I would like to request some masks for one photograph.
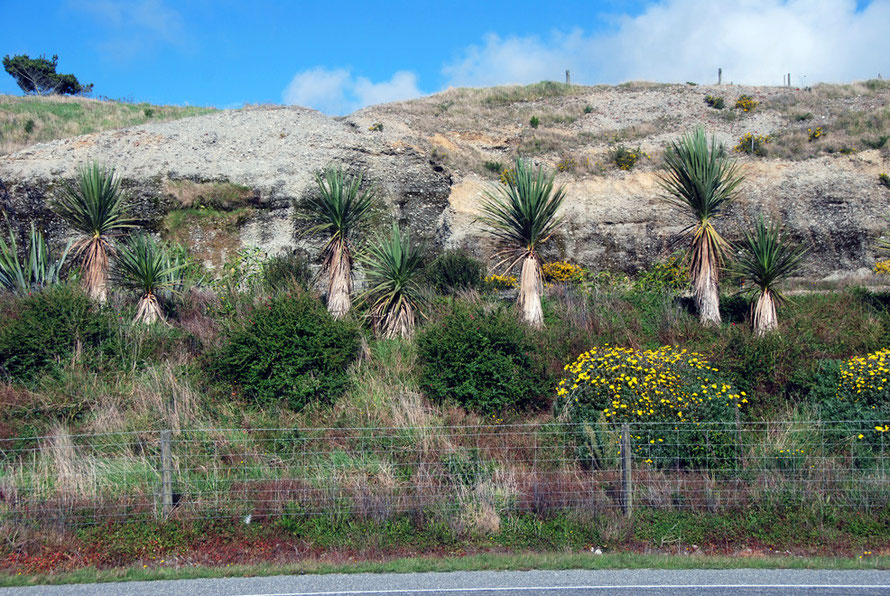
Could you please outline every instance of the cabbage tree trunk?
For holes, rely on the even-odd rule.
[[[331,315],[336,319],[340,319],[346,316],[351,308],[352,276],[352,259],[348,247],[345,242],[338,242],[332,249],[332,253],[328,264],[329,284],[327,307]]]
[[[719,309],[719,297],[718,270],[715,257],[711,251],[709,243],[705,241],[700,243],[696,248],[697,254],[693,256],[693,263],[692,278],[694,299],[699,315],[700,322],[706,325],[718,325],[722,322]]]
[[[159,321],[166,321],[163,311],[157,298],[153,293],[147,293],[140,299],[135,317],[133,322],[142,322],[148,324],[153,324]]]
[[[541,300],[543,290],[543,283],[540,265],[537,258],[533,253],[523,259],[519,285],[518,305],[526,322],[534,328],[540,328],[544,327]]]
[[[409,338],[413,335],[416,324],[416,319],[414,310],[410,305],[403,302],[401,305],[388,315],[379,316],[381,312],[386,312],[382,307],[377,313],[376,325],[378,332],[383,337],[388,339],[395,338]]]
[[[761,337],[778,328],[775,299],[770,291],[766,289],[760,295],[754,307],[753,320],[753,328],[756,336]]]
[[[83,276],[82,283],[88,297],[101,303],[105,303],[107,299],[108,271],[108,252],[104,240],[100,238],[95,238],[87,245],[83,265]]]

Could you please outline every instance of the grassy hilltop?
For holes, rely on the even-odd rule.
[[[35,143],[44,142],[112,129],[123,128],[152,122],[173,120],[213,112],[214,108],[191,106],[158,106],[143,102],[131,103],[120,101],[107,101],[78,97],[52,96],[22,96],[0,95],[0,154],[13,152]]]

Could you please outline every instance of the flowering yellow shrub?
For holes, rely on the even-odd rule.
[[[555,283],[579,283],[583,281],[585,276],[585,270],[581,266],[563,261],[547,263],[542,266],[542,271],[545,281]]]
[[[753,154],[763,156],[767,154],[766,146],[771,140],[768,135],[756,135],[753,133],[749,132],[739,138],[738,144],[734,147],[734,151],[742,153]]]
[[[741,109],[745,112],[752,111],[760,103],[753,99],[750,95],[744,94],[739,96],[736,102],[735,107],[737,109]]]
[[[890,428],[890,358],[890,348],[885,348],[862,356],[853,357],[840,363],[834,399],[823,400],[820,404],[821,417],[826,423],[826,437],[836,445],[852,445],[859,451],[858,456],[885,450],[883,436]]]
[[[846,398],[871,404],[884,396],[877,396],[886,389],[890,389],[888,382],[890,375],[890,347],[862,356],[854,357],[845,362],[841,368],[838,389],[838,396],[842,399]]]
[[[507,185],[511,184],[515,182],[514,174],[513,170],[508,168],[503,170],[500,175],[499,179],[501,184]]]
[[[560,172],[565,172],[574,170],[577,166],[577,163],[575,159],[571,157],[565,157],[559,161],[556,165],[557,170]]]
[[[822,127],[816,127],[815,129],[811,128],[808,128],[808,137],[809,141],[813,141],[818,139],[825,135]]]
[[[886,173],[882,173],[878,175],[878,180],[881,185],[887,188],[890,188],[890,176]]]
[[[486,286],[490,289],[499,290],[515,288],[517,284],[517,277],[515,276],[493,274],[486,277],[484,281]]]
[[[874,269],[875,274],[890,274],[890,259],[886,260],[875,262]]]
[[[604,429],[615,428],[622,423],[629,423],[635,451],[643,463],[656,464],[698,466],[705,458],[714,456],[715,450],[732,448],[732,441],[727,434],[739,408],[748,402],[745,392],[735,390],[720,378],[719,371],[700,355],[675,346],[643,351],[606,345],[588,350],[564,368],[569,375],[557,386],[557,410],[570,422],[582,424],[594,423],[599,430],[582,441],[583,451],[597,463],[609,454],[609,440],[604,438]]]
[[[623,145],[620,145],[614,149],[611,156],[614,163],[620,170],[627,171],[633,168],[643,153],[641,151],[639,147],[636,149],[629,149]]]

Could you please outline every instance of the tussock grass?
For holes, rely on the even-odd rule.
[[[80,97],[61,97],[0,95],[0,154],[14,152],[31,144],[158,121],[165,121],[206,114],[216,109],[194,106],[157,106],[146,103],[130,103],[118,101],[103,101]]]

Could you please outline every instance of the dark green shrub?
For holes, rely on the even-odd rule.
[[[3,322],[0,327],[0,374],[16,380],[26,381],[34,378],[40,373],[57,362],[69,357],[77,345],[84,349],[98,346],[112,335],[112,330],[108,314],[96,307],[80,289],[71,285],[59,285],[8,303],[2,314]]]
[[[283,403],[298,410],[310,402],[328,402],[342,394],[347,384],[347,368],[357,355],[359,336],[357,324],[350,321],[333,319],[320,302],[304,292],[278,294],[267,301],[257,305],[229,333],[223,346],[207,365],[211,373],[219,379],[230,383],[249,400],[262,405]]]
[[[540,123],[540,119],[536,116],[532,116],[529,122],[530,126],[534,129],[537,129]]]
[[[861,141],[865,146],[871,149],[880,149],[884,147],[890,139],[890,135],[881,135],[874,139],[861,138]]]
[[[649,268],[640,272],[634,282],[634,288],[641,291],[670,292],[678,292],[686,289],[690,286],[689,268],[683,263],[683,254],[675,253],[666,259],[653,262]]]
[[[496,173],[500,173],[504,168],[503,163],[495,161],[485,161],[484,166],[486,170]]]
[[[268,292],[274,292],[291,288],[296,285],[304,289],[308,289],[312,276],[307,260],[295,254],[288,254],[275,256],[261,264],[261,277],[263,288]]]
[[[28,119],[25,124],[24,127],[24,132],[27,134],[31,134],[33,131],[35,127],[35,121],[32,119]]]
[[[453,400],[467,409],[486,414],[501,412],[513,408],[539,407],[544,404],[553,385],[540,358],[535,353],[534,344],[527,330],[517,319],[512,310],[502,308],[486,313],[481,309],[459,304],[440,321],[429,325],[419,333],[417,340],[421,366],[421,386],[430,398],[440,401]]]
[[[473,289],[479,289],[483,283],[485,268],[483,263],[458,250],[449,250],[439,256],[426,268],[425,275],[428,283],[442,294],[449,294],[458,290]]]
[[[705,103],[709,106],[715,109],[719,110],[725,108],[725,101],[723,97],[707,95],[705,99]]]

